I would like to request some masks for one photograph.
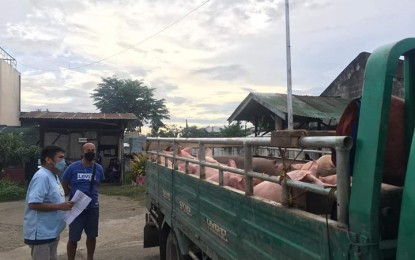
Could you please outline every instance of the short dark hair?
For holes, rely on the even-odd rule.
[[[47,163],[46,162],[46,158],[48,157],[53,159],[55,155],[59,152],[63,152],[64,154],[65,150],[64,149],[58,146],[50,145],[52,146],[48,146],[44,147],[42,151],[41,152],[41,164]]]

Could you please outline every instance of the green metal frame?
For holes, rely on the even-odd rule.
[[[358,253],[350,242],[358,240],[359,235],[348,231],[339,223],[302,210],[266,202],[241,193],[175,170],[168,169],[161,165],[147,163],[147,201],[156,206],[165,216],[164,221],[180,235],[178,239],[181,250],[185,252],[191,248],[190,240],[213,259],[358,259]]]
[[[361,234],[358,241],[354,242],[361,244],[361,249],[365,255],[370,255],[370,259],[381,259],[379,235],[379,223],[380,189],[383,171],[386,138],[393,77],[397,68],[399,58],[404,55],[405,71],[405,136],[408,147],[412,140],[415,121],[414,113],[415,89],[413,77],[415,69],[415,38],[409,38],[376,49],[368,60],[366,68],[358,133],[356,143],[356,149],[351,196],[349,211],[350,231]],[[411,219],[415,211],[414,198],[415,172],[411,171],[415,162],[415,147],[412,146],[406,179],[402,205],[398,249],[398,256],[404,259],[415,259],[415,247],[411,245],[415,239],[415,234],[413,218]]]

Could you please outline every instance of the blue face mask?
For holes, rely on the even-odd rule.
[[[62,160],[56,163],[55,163],[54,167],[60,171],[60,172],[64,172],[63,171],[65,168],[66,164],[65,159],[62,159]]]

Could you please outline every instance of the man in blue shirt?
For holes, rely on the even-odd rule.
[[[64,150],[56,146],[46,146],[41,153],[41,167],[34,175],[28,187],[25,205],[23,230],[24,242],[30,246],[31,250],[31,255],[33,260],[57,260],[57,248],[60,234],[65,227],[64,216],[64,211],[68,211],[73,207],[74,203],[69,201],[65,201],[65,193],[59,180],[58,175],[65,168]]]
[[[84,230],[86,235],[87,259],[92,260],[94,254],[96,243],[96,238],[98,235],[99,209],[98,196],[98,187],[100,182],[104,180],[104,175],[102,166],[94,162],[96,156],[95,151],[95,145],[92,143],[87,143],[82,146],[82,159],[73,163],[67,167],[62,178],[62,184],[66,193],[70,193],[70,197],[72,198],[77,190],[80,190],[92,199],[88,206],[69,226],[69,239],[67,245],[67,251],[68,259],[71,260],[75,259],[78,241],[81,239],[82,233]]]

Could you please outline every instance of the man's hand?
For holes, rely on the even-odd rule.
[[[67,211],[71,210],[75,203],[72,201],[65,201],[65,202],[58,204],[58,209],[63,211]]]
[[[68,196],[71,194],[71,190],[69,184],[65,181],[62,180],[61,183],[63,188],[65,192],[65,195]]]
[[[66,211],[71,210],[75,203],[71,201],[65,201],[65,202],[57,204],[53,203],[29,203],[29,209],[33,210],[42,211],[54,211],[59,210]]]

